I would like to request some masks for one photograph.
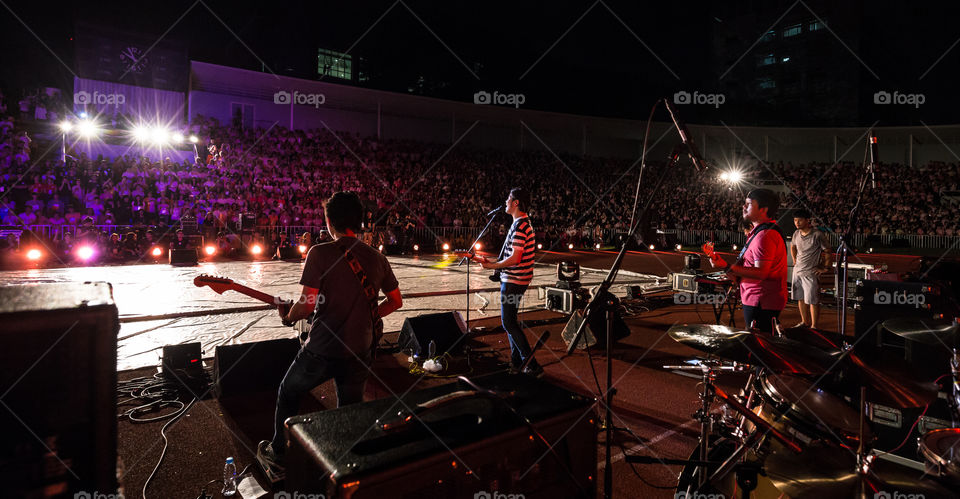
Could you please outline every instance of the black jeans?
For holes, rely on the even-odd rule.
[[[508,283],[501,283],[500,299],[502,325],[507,333],[511,349],[511,363],[513,367],[520,367],[531,354],[531,348],[518,319],[518,310],[527,286]],[[533,367],[538,365],[536,360],[532,360],[528,366]]]
[[[362,401],[365,383],[369,372],[369,359],[358,359],[354,357],[347,359],[327,358],[302,348],[286,373],[279,388],[275,416],[275,433],[272,440],[273,450],[281,455],[286,449],[283,425],[286,419],[296,415],[299,409],[301,397],[323,382],[333,378],[336,384],[337,400],[337,407]]]
[[[756,320],[756,328],[761,331],[772,333],[773,329],[771,319],[779,317],[781,310],[770,310],[762,309],[757,306],[742,305],[745,323],[745,329],[749,329],[752,322]]]

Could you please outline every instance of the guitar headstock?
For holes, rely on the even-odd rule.
[[[458,258],[473,258],[474,256],[474,252],[465,250],[466,249],[457,249],[452,253]]]
[[[195,277],[194,282],[195,286],[200,287],[207,286],[219,294],[221,294],[225,291],[232,289],[235,283],[231,279],[219,276],[213,276],[206,274],[202,274]]]
[[[714,254],[714,243],[710,241],[707,242],[706,242],[702,245],[702,249],[703,253],[709,257],[713,256]]]

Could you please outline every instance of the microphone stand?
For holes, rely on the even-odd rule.
[[[472,255],[475,254],[476,249],[476,245],[486,232],[494,220],[501,210],[500,207],[491,213],[488,221],[469,248],[468,253]],[[465,326],[468,334],[470,331],[469,321],[470,315],[470,308],[469,304],[470,298],[470,279],[471,275],[470,266],[468,263],[467,267],[466,288]],[[468,259],[466,256],[459,261],[458,266],[462,266]]]
[[[859,180],[856,201],[849,214],[847,230],[841,237],[839,246],[837,250],[839,257],[837,264],[837,283],[842,286],[839,311],[839,330],[842,341],[846,342],[848,296],[849,257],[855,253],[850,245],[854,238],[859,220],[859,212],[861,205],[862,197],[874,166],[872,159],[870,165],[864,172]],[[868,137],[868,148],[870,139]]]

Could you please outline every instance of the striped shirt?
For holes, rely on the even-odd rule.
[[[509,258],[516,252],[520,252],[522,255],[519,263],[511,267],[501,269],[501,282],[523,285],[529,285],[532,280],[536,242],[534,230],[527,217],[515,219],[508,233],[504,243],[504,260]]]

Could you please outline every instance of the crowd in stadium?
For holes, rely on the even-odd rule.
[[[611,244],[629,225],[639,168],[638,162],[539,152],[507,152],[402,140],[379,140],[325,130],[241,129],[198,117],[188,130],[202,138],[201,156],[192,164],[150,160],[131,154],[111,160],[80,157],[63,162],[56,153],[42,154],[10,116],[0,120],[0,176],[4,190],[0,204],[0,226],[50,226],[43,233],[45,246],[66,252],[82,236],[112,254],[133,258],[142,248],[148,226],[171,238],[173,226],[196,226],[207,242],[255,224],[263,241],[278,240],[280,231],[298,233],[324,227],[322,201],[338,190],[358,191],[367,204],[365,227],[373,243],[411,245],[433,227],[480,227],[486,222],[486,211],[501,205],[512,185],[526,186],[532,193],[531,213],[538,238],[546,244]],[[637,212],[647,208],[644,226],[668,229],[737,230],[743,198],[751,182],[785,183],[791,191],[782,198],[783,207],[805,208],[815,214],[821,227],[842,231],[857,193],[853,186],[858,164],[755,164],[745,172],[747,183],[736,185],[718,181],[714,172],[698,175],[693,168],[665,168],[662,163],[648,162]],[[878,189],[864,199],[860,230],[868,234],[958,234],[960,216],[957,205],[941,202],[939,189],[958,190],[957,164],[931,164],[919,169],[885,163],[878,173]],[[494,245],[505,234],[510,220],[502,214],[489,239]],[[2,241],[0,245],[13,249],[14,241]],[[94,226],[119,226],[99,230]]]

